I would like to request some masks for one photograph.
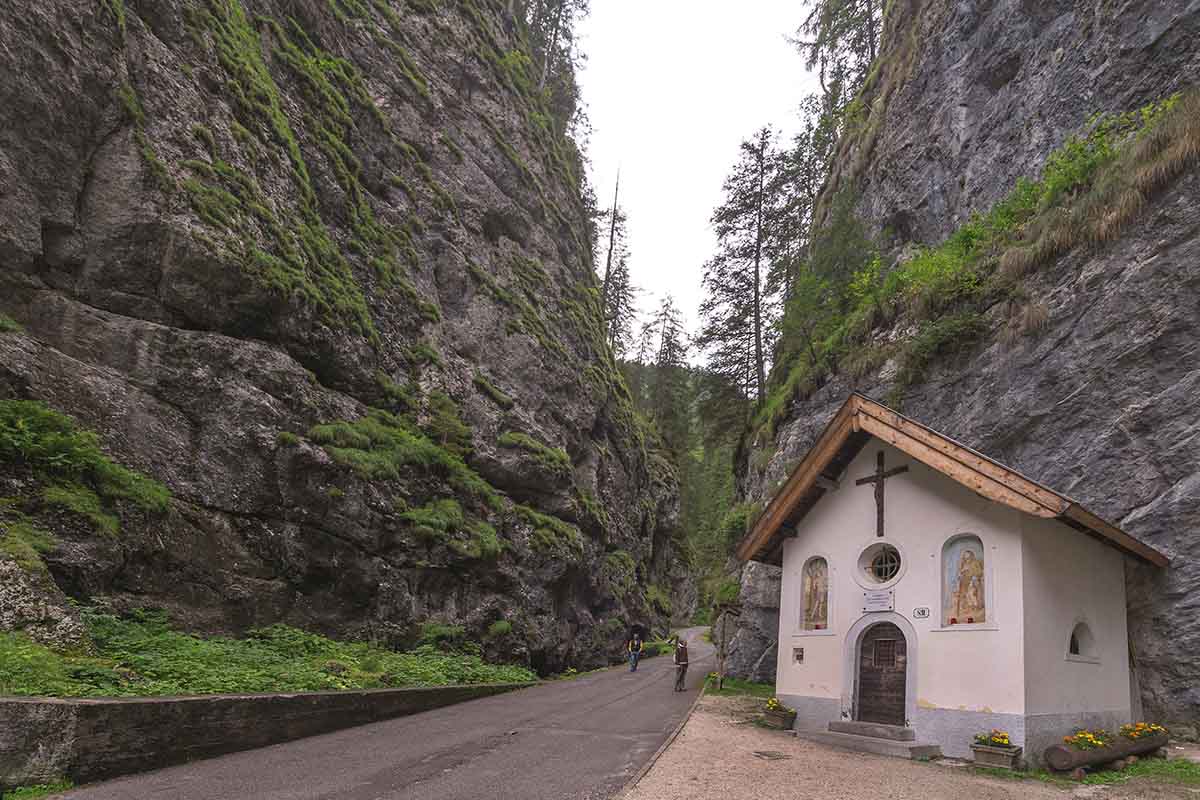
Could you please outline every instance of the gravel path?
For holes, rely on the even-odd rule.
[[[1037,782],[986,778],[961,766],[955,767],[843,751],[758,727],[752,723],[762,702],[756,699],[706,696],[677,739],[625,800],[795,800],[800,797],[827,800],[1069,800],[1080,798],[1110,800],[1200,800],[1200,789],[1135,781],[1125,785],[1062,787]],[[754,752],[785,756],[781,758],[763,758]]]

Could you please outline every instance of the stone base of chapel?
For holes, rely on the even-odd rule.
[[[971,759],[973,754],[970,748],[976,734],[998,729],[1009,733],[1012,741],[1024,748],[1023,756],[1031,766],[1041,766],[1041,752],[1078,728],[1118,730],[1121,725],[1131,721],[1130,709],[1054,714],[1014,714],[934,708],[917,708],[911,726],[918,742],[939,745],[945,757]],[[830,722],[843,720],[841,699],[779,694],[777,699],[797,712],[794,728],[798,733],[815,734],[818,741],[826,741]]]

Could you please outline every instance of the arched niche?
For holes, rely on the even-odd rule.
[[[830,621],[829,602],[830,570],[828,560],[822,556],[812,556],[804,564],[801,571],[801,607],[800,630],[805,631],[821,631],[828,630]]]
[[[966,625],[983,625],[989,622],[990,598],[989,574],[986,551],[979,536],[969,533],[955,535],[945,542],[942,549],[941,568],[941,593],[942,597],[941,622],[943,627]]]

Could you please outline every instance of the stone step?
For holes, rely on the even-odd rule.
[[[828,730],[832,732],[865,736],[896,741],[915,741],[915,731],[910,728],[895,725],[856,721],[831,721],[828,726]]]
[[[929,758],[941,758],[940,745],[913,741],[898,741],[890,739],[846,733],[796,731],[797,737],[848,750],[910,759]]]

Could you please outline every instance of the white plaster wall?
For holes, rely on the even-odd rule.
[[[803,521],[796,536],[785,543],[781,594],[777,692],[785,696],[840,699],[842,712],[849,713],[852,691],[845,635],[862,616],[863,587],[854,579],[861,550],[875,542],[876,513],[873,485],[856,486],[854,480],[874,473],[878,451],[884,450],[887,470],[904,463],[910,471],[886,481],[885,540],[897,546],[904,559],[903,575],[895,585],[895,612],[910,622],[918,638],[916,659],[916,697],[910,698],[910,708],[944,709],[990,713],[1024,713],[1026,700],[1023,652],[1025,614],[1022,603],[1022,541],[1020,513],[986,500],[882,442],[872,439],[841,477],[840,489],[827,493]],[[989,600],[987,624],[980,626],[957,626],[941,630],[941,549],[946,540],[960,533],[976,533],[984,545]],[[830,564],[830,631],[801,631],[801,570],[811,555],[823,555]],[[929,607],[929,619],[914,619],[914,607]],[[793,664],[794,647],[804,647],[804,664]]]
[[[1127,722],[1131,702],[1126,621],[1124,554],[1056,521],[1027,517],[1022,520],[1023,540],[1023,577],[1025,601],[1025,641],[1026,707],[1028,715],[1120,711]],[[1067,657],[1070,634],[1078,620],[1086,622],[1095,639],[1097,663],[1071,660]]]

